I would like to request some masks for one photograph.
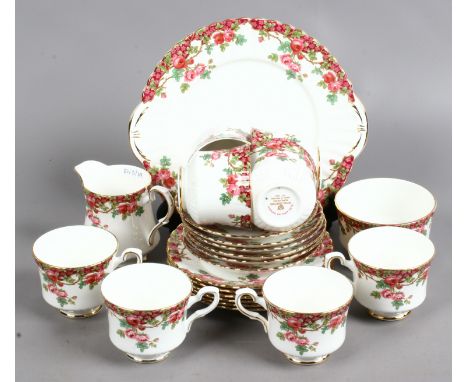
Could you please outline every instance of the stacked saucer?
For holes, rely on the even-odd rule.
[[[285,232],[269,232],[258,229],[243,229],[219,225],[207,226],[198,225],[186,214],[182,213],[182,223],[172,232],[167,244],[167,251],[168,263],[184,271],[192,280],[195,291],[204,286],[211,285],[219,288],[221,297],[220,308],[235,309],[234,299],[236,290],[246,287],[252,288],[260,294],[263,283],[268,276],[280,269],[294,265],[303,265],[324,266],[324,255],[334,250],[332,241],[326,229],[326,222],[321,205],[317,203],[310,217],[300,226]],[[249,308],[261,310],[260,306],[247,299],[245,303]]]

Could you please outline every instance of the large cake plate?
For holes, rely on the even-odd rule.
[[[167,52],[151,74],[142,95],[142,101],[135,109],[130,119],[129,136],[132,150],[153,176],[153,182],[175,190],[177,175],[181,166],[185,165],[197,144],[210,136],[231,127],[250,133],[252,127],[269,132],[278,137],[293,135],[320,165],[320,189],[318,197],[324,205],[344,183],[355,159],[365,146],[367,134],[367,121],[364,108],[356,96],[347,75],[329,51],[314,38],[287,24],[272,20],[240,18],[226,20],[208,25],[187,36]]]

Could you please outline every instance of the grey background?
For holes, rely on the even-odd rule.
[[[451,374],[451,43],[451,6],[449,1],[359,1],[220,1],[86,1],[18,0],[16,8],[17,43],[16,218],[16,372],[18,381],[63,381],[188,380],[197,381],[263,380],[278,381],[308,378],[325,381],[392,381],[402,378],[414,381],[447,381]],[[322,365],[308,368],[291,365],[270,345],[259,324],[233,312],[218,311],[196,322],[185,343],[163,363],[154,365],[136,365],[127,360],[109,341],[105,314],[81,322],[64,319],[42,301],[39,282],[31,256],[31,246],[39,235],[54,227],[83,223],[84,203],[78,178],[72,169],[86,158],[110,163],[138,164],[130,150],[127,137],[127,121],[151,70],[166,50],[188,33],[215,20],[240,16],[274,18],[302,28],[325,44],[345,68],[367,110],[370,123],[368,146],[356,163],[349,181],[376,176],[400,177],[424,185],[434,193],[439,202],[431,236],[438,250],[430,276],[427,301],[406,320],[396,323],[384,323],[370,319],[357,303],[351,306],[346,343]],[[163,244],[168,236],[164,228],[161,245],[150,256],[153,261],[164,261]],[[331,229],[335,239],[337,231],[336,222]]]

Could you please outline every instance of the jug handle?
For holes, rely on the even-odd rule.
[[[158,185],[152,187],[149,192],[150,200],[155,202],[157,195],[161,195],[163,199],[167,202],[168,206],[168,210],[165,216],[159,219],[155,226],[151,230],[147,240],[149,246],[153,246],[154,236],[155,232],[162,226],[168,223],[174,211],[174,201],[171,192],[166,188]]]

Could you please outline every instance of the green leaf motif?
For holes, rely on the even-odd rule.
[[[120,336],[120,337],[125,338],[125,333],[122,329],[118,329],[116,333]]]
[[[143,214],[144,210],[145,209],[141,206],[139,206],[136,211],[136,216],[141,216]]]
[[[231,196],[226,193],[222,193],[220,197],[220,201],[221,201],[223,205],[229,204],[231,202],[232,198]]]
[[[336,94],[332,93],[329,93],[327,96],[327,101],[331,103],[333,105],[337,102],[338,98]]]
[[[194,54],[198,52],[198,48],[194,46],[191,45],[188,49],[188,54]]]
[[[305,346],[300,345],[296,345],[295,349],[299,352],[300,355],[303,355],[304,353],[309,351],[309,349]]]
[[[400,307],[404,305],[403,301],[399,300],[396,300],[392,301],[392,304],[395,308],[396,309],[398,310]]]
[[[207,54],[210,55],[211,55],[212,51],[213,51],[214,45],[213,43],[209,43],[211,44],[207,44],[205,49]]]
[[[295,79],[296,77],[296,73],[293,71],[289,69],[286,72],[287,77],[288,81],[290,79]]]
[[[323,75],[323,71],[318,67],[315,67],[312,71],[311,73],[313,74],[322,75]]]
[[[278,50],[285,53],[292,52],[289,41],[283,41],[278,48]]]
[[[210,79],[210,77],[211,71],[209,70],[205,70],[200,76],[201,79]]]
[[[150,347],[148,345],[146,342],[137,342],[136,347],[137,345],[137,348],[141,351],[139,352],[143,352]]]
[[[228,45],[227,43],[224,43],[219,46],[222,53],[223,52],[226,50],[226,49]]]
[[[278,332],[276,335],[280,340],[285,341],[285,338],[283,333],[282,332]]]
[[[178,83],[183,76],[184,74],[184,71],[181,69],[175,69],[175,67],[172,71],[172,75],[174,79],[175,79]]]
[[[181,84],[180,87],[181,92],[184,93],[188,90],[190,86],[189,84],[184,82],[184,83]]]
[[[278,55],[274,53],[270,54],[268,57],[271,61],[276,62],[278,61]]]
[[[127,321],[125,320],[127,319],[121,319],[119,320],[120,324],[120,327],[127,328],[131,328],[131,324],[130,326]]]
[[[242,46],[247,40],[242,34],[237,34],[235,37],[235,44],[238,45]]]
[[[163,156],[160,160],[160,164],[162,168],[168,168],[171,164],[171,160],[167,156]]]
[[[384,289],[387,288],[387,284],[382,280],[378,280],[376,284],[376,288],[380,289]]]
[[[377,291],[373,291],[369,294],[373,297],[377,299],[380,299],[381,298],[381,294]]]

